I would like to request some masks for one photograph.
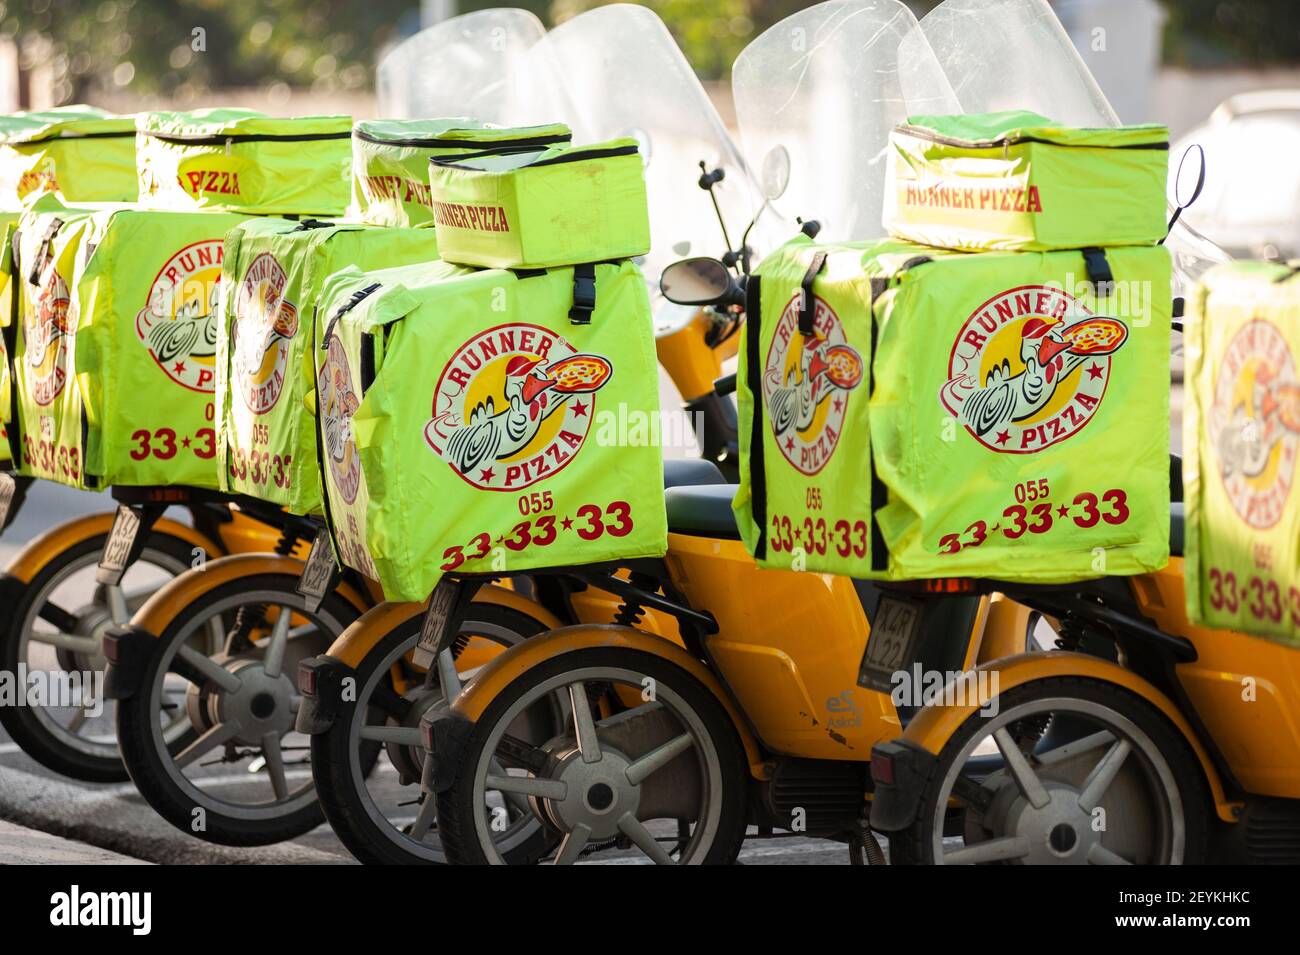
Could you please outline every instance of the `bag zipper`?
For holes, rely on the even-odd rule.
[[[89,133],[77,133],[65,134],[61,133],[51,134],[32,139],[16,141],[4,141],[9,145],[17,147],[61,140],[100,139],[133,137],[137,134],[135,130],[125,130],[123,131],[109,131]]]
[[[435,137],[415,139],[385,139],[359,130],[352,133],[355,138],[378,145],[422,148],[479,145],[485,154],[492,154],[496,150],[522,150],[536,146],[546,146],[571,142],[571,134],[556,134],[479,143],[462,139]]]
[[[606,158],[637,154],[639,150],[636,145],[601,149],[586,149],[569,152],[528,164],[519,168],[528,169],[593,159]],[[430,164],[450,168],[471,168],[462,166],[461,161],[464,157],[457,157],[446,159],[431,157]],[[486,171],[474,169],[473,171]]]
[[[171,144],[209,146],[228,146],[238,143],[265,142],[308,142],[351,138],[351,132],[282,135],[266,134],[196,135],[192,136],[174,135],[151,131],[139,131],[139,134]]]
[[[1061,143],[1041,138],[1028,136],[1005,136],[990,140],[963,140],[933,132],[925,128],[903,124],[897,130],[909,136],[943,145],[965,148],[987,148],[1006,147],[1023,143],[1034,143],[1069,148],[1168,150],[1169,142],[1146,144],[1128,144],[1113,146],[1096,146],[1085,144],[1075,144]]]

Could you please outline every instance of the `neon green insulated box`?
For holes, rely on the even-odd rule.
[[[78,313],[75,366],[87,418],[86,468],[101,484],[218,486],[215,396],[220,290],[225,234],[248,218],[233,213],[122,210],[97,212],[87,226],[85,262],[76,275],[75,300]]]
[[[1081,253],[954,253],[893,241],[820,246],[800,237],[767,257],[752,280],[738,391],[742,481],[734,505],[744,541],[763,565],[877,578],[986,577],[1027,582],[1057,582],[1154,570],[1168,562],[1170,261],[1163,247],[1108,248],[1102,256],[1114,282],[1098,297]]]
[[[0,203],[9,206],[47,192],[66,202],[131,201],[136,198],[135,117],[110,114],[88,106],[76,105],[41,111],[0,116]]]
[[[77,315],[73,292],[78,259],[92,213],[89,209],[66,207],[47,195],[21,216],[10,249],[13,293],[17,298],[18,316],[13,355],[13,392],[16,408],[8,426],[11,449],[16,452],[20,473],[78,487],[95,486],[85,472],[82,398],[74,377]]]
[[[414,226],[434,221],[429,179],[429,166],[431,159],[536,152],[570,142],[571,132],[562,124],[517,128],[488,127],[469,118],[446,119],[378,120],[355,123],[352,135],[353,165],[353,205],[363,222],[388,226]]]
[[[245,109],[207,109],[188,112],[141,113],[137,122],[137,155],[140,201],[151,208],[298,215],[342,215],[349,203],[351,172],[351,118],[343,115],[279,119]]]
[[[1218,266],[1203,277],[1189,303],[1185,337],[1184,489],[1186,498],[1186,591],[1189,617],[1201,625],[1238,630],[1300,648],[1300,493],[1295,489],[1300,446],[1300,283],[1295,266],[1258,262],[1236,262]]]
[[[1166,127],[1157,124],[1093,129],[1066,127],[1034,112],[1015,111],[985,114],[912,117],[891,133],[883,218],[886,231],[894,237],[934,246],[966,250],[1042,250],[1156,244],[1166,233],[1166,188],[1169,135]]]
[[[300,513],[319,512],[321,492],[314,416],[315,380],[312,352],[312,322],[323,286],[331,274],[350,265],[365,268],[433,261],[437,258],[436,238],[431,228],[401,229],[308,220],[297,222],[276,218],[255,218],[230,231],[225,238],[224,279],[227,287],[217,341],[218,470],[222,489],[256,496]]]
[[[10,358],[17,333],[17,324],[13,321],[16,305],[14,297],[16,284],[13,280],[12,253],[11,243],[19,216],[18,212],[0,212],[0,465],[11,460],[7,426],[13,412],[13,382]]]
[[[527,569],[664,554],[667,538],[658,435],[658,371],[644,277],[631,262],[595,266],[595,311],[575,310],[574,270],[565,268],[522,277],[508,271],[475,271],[444,262],[366,273],[350,269],[332,277],[317,312],[317,403],[328,519],[340,561],[381,582],[390,600],[424,600],[447,571],[508,574]]]
[[[645,254],[651,248],[643,163],[634,139],[627,138],[586,146],[557,146],[540,153],[430,161],[430,180],[435,220],[442,258],[459,264],[491,268],[545,268],[618,259]]]

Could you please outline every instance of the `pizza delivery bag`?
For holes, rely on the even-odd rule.
[[[98,211],[88,222],[84,266],[78,269],[74,298],[78,312],[75,367],[88,421],[84,466],[101,484],[218,486],[215,395],[220,283],[226,233],[249,217],[226,213],[149,211],[132,209]]]
[[[0,212],[0,466],[11,460],[7,426],[13,412],[13,381],[10,360],[16,339],[18,324],[15,320],[17,304],[13,276],[11,244],[20,214],[16,212]]]
[[[486,156],[540,151],[570,142],[571,135],[567,126],[557,124],[520,128],[489,127],[469,118],[419,119],[362,121],[355,124],[352,133],[353,205],[363,222],[388,226],[415,226],[434,222],[429,180],[430,161],[435,158]]]
[[[1189,302],[1185,336],[1184,492],[1186,499],[1186,588],[1189,617],[1201,625],[1242,631],[1300,647],[1300,493],[1295,489],[1300,435],[1300,283],[1295,265],[1242,261],[1218,266],[1203,277]]]
[[[365,268],[433,261],[438,257],[433,229],[402,229],[308,220],[297,222],[276,218],[254,218],[226,234],[223,270],[225,290],[217,339],[217,370],[218,472],[223,490],[252,495],[284,506],[296,513],[319,512],[321,494],[314,419],[309,413],[315,397],[311,323],[324,285],[331,274],[349,265]]]
[[[890,240],[821,246],[799,237],[765,259],[750,290],[749,318],[740,368],[741,483],[734,505],[745,542],[763,565],[889,579],[972,576],[1031,582],[1055,582],[1153,570],[1168,562],[1168,368],[1170,331],[1169,256],[1161,246],[1107,250],[1091,271],[1105,267],[1114,281],[1100,298],[1081,253],[952,253]]]
[[[1000,113],[912,117],[891,132],[883,217],[889,235],[928,245],[967,250],[1042,250],[1154,244],[1166,235],[1167,127],[1155,124],[1093,129],[1068,127],[1033,112],[1010,111]]]
[[[79,487],[95,487],[95,481],[84,472],[83,405],[74,370],[77,311],[72,291],[81,250],[93,210],[66,207],[49,195],[36,202],[20,219],[10,247],[12,292],[17,309],[13,356],[13,415],[7,427],[11,453],[20,473]]]
[[[625,138],[587,146],[558,145],[544,151],[473,158],[431,160],[430,179],[434,216],[442,258],[453,263],[490,268],[545,268],[618,259],[645,254],[651,247],[643,163],[635,139]]]
[[[151,208],[298,215],[342,215],[348,206],[351,174],[351,117],[339,115],[280,119],[251,110],[218,108],[183,112],[140,113],[137,123],[137,155],[140,201]]]
[[[136,197],[135,117],[110,114],[88,106],[80,105],[0,116],[0,204],[7,208],[41,193],[50,193],[67,202],[133,201]]]
[[[499,573],[664,554],[666,534],[658,429],[658,373],[646,286],[640,270],[626,262],[594,266],[595,309],[587,312],[581,272],[575,308],[575,269],[567,268],[521,276],[508,271],[476,271],[443,262],[366,273],[349,269],[331,278],[317,313],[317,411],[328,520],[340,561],[380,581],[389,600],[424,600],[445,572]]]

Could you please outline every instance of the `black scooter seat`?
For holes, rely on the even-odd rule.
[[[666,490],[665,497],[669,531],[680,534],[730,539],[740,539],[731,505],[737,486],[733,484],[704,485],[671,487]]]

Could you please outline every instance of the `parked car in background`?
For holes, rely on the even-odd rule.
[[[1187,222],[1234,256],[1283,260],[1300,256],[1300,165],[1294,160],[1300,148],[1300,89],[1278,89],[1248,92],[1232,96],[1219,105],[1208,119],[1177,142],[1170,154],[1171,183],[1186,147],[1198,143],[1204,148],[1206,168],[1205,190],[1192,208],[1184,212]]]

